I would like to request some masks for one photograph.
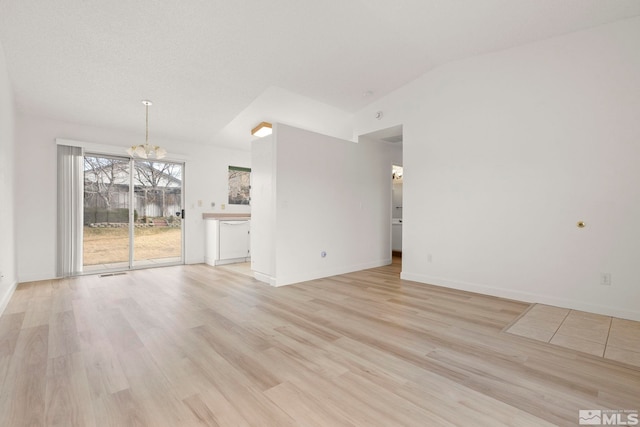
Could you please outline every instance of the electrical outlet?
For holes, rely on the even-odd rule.
[[[432,263],[432,254],[427,254],[427,261],[428,263]]]
[[[611,286],[612,284],[611,273],[601,273],[600,276],[600,285],[605,286]]]
[[[203,203],[202,200],[198,200],[197,203],[198,207],[202,207]]]
[[[221,209],[224,210],[225,210],[226,206],[225,204],[221,204]]]

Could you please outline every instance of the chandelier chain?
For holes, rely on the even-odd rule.
[[[143,100],[142,102],[145,107],[145,143],[136,146],[134,145],[125,151],[132,157],[139,157],[145,159],[151,158],[160,159],[166,157],[166,150],[158,146],[152,145],[149,144],[149,113],[148,109],[152,102],[148,100]]]

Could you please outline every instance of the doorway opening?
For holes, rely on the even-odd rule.
[[[392,257],[402,257],[402,232],[403,210],[403,167],[395,164],[392,167],[392,217],[391,221],[392,235]]]
[[[403,234],[403,221],[402,184],[404,180],[403,155],[403,125],[398,125],[362,135],[358,138],[362,141],[374,141],[386,145],[387,161],[385,166],[385,173],[388,173],[389,178],[379,184],[380,186],[379,191],[388,198],[388,221],[386,226],[380,232],[384,234],[382,237],[388,240],[388,253],[393,265],[398,267],[398,272],[401,271],[403,244],[402,238]]]

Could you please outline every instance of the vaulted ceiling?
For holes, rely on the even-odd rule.
[[[139,101],[150,98],[155,104],[150,111],[152,135],[184,141],[248,148],[250,127],[262,120],[284,121],[306,110],[298,104],[303,101],[347,117],[352,113],[440,64],[479,54],[499,50],[639,15],[640,0],[271,0],[135,0],[0,0],[0,41],[4,50],[19,112],[81,124],[143,132],[144,108]]]

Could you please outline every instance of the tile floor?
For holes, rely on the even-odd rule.
[[[640,322],[628,320],[540,304],[535,304],[505,331],[509,333],[545,342],[640,367]]]

